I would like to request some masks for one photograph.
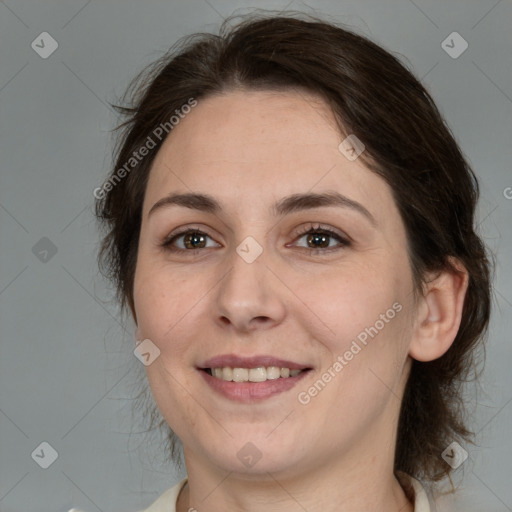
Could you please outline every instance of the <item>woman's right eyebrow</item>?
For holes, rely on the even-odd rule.
[[[284,197],[275,203],[271,208],[271,213],[275,216],[283,216],[293,212],[324,207],[336,207],[347,208],[357,212],[363,216],[371,223],[373,227],[377,227],[378,224],[374,216],[360,203],[343,195],[336,191],[330,191],[322,193],[299,193]],[[152,206],[148,213],[148,217],[161,208],[168,208],[172,206],[180,206],[213,214],[219,214],[223,209],[221,203],[211,195],[199,193],[171,193],[158,201]]]

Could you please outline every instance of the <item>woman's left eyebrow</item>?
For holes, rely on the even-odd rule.
[[[271,208],[271,213],[275,216],[284,216],[293,212],[323,207],[338,207],[351,209],[359,213],[363,216],[371,223],[373,227],[377,227],[377,222],[374,216],[361,204],[335,191],[320,193],[299,193],[284,197],[275,203]],[[148,217],[156,210],[173,206],[180,206],[213,214],[217,214],[221,212],[223,208],[220,202],[211,195],[199,193],[171,193],[158,201],[152,206],[148,213]]]

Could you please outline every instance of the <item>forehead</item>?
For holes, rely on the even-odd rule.
[[[393,203],[387,182],[366,168],[361,159],[350,161],[338,148],[345,136],[341,134],[331,110],[320,98],[304,92],[290,91],[237,91],[198,100],[197,106],[174,127],[157,154],[150,173],[144,208],[145,214],[158,199],[173,191],[211,193],[228,206],[234,214],[242,208],[261,210],[281,196],[309,191],[336,190],[366,205],[373,215],[378,217],[379,210],[393,208]]]

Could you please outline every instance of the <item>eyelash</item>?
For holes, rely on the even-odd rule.
[[[349,241],[338,233],[326,227],[319,225],[311,225],[311,226],[302,230],[296,234],[296,238],[299,239],[308,234],[322,234],[337,239],[340,243],[340,245],[336,247],[326,248],[313,248],[301,247],[313,254],[321,254],[330,253],[351,245]],[[206,233],[198,229],[195,229],[189,226],[177,233],[173,233],[166,238],[161,245],[165,250],[175,253],[180,252],[194,253],[205,249],[185,249],[177,248],[172,245],[179,237],[192,233],[206,236],[212,238]]]

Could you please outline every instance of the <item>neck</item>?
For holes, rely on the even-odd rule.
[[[310,465],[304,473],[298,475],[295,469],[271,473],[263,472],[258,475],[249,475],[232,472],[219,472],[218,468],[204,461],[196,463],[185,455],[188,475],[188,482],[180,494],[177,505],[177,512],[186,512],[191,510],[215,512],[224,512],[234,510],[248,512],[280,512],[284,509],[288,511],[307,512],[365,512],[369,510],[378,510],[382,512],[413,512],[414,508],[393,473],[392,463],[393,453],[384,454],[379,460],[375,452],[363,445],[357,446],[343,457],[341,465],[339,455],[328,461],[324,459],[318,464]]]

